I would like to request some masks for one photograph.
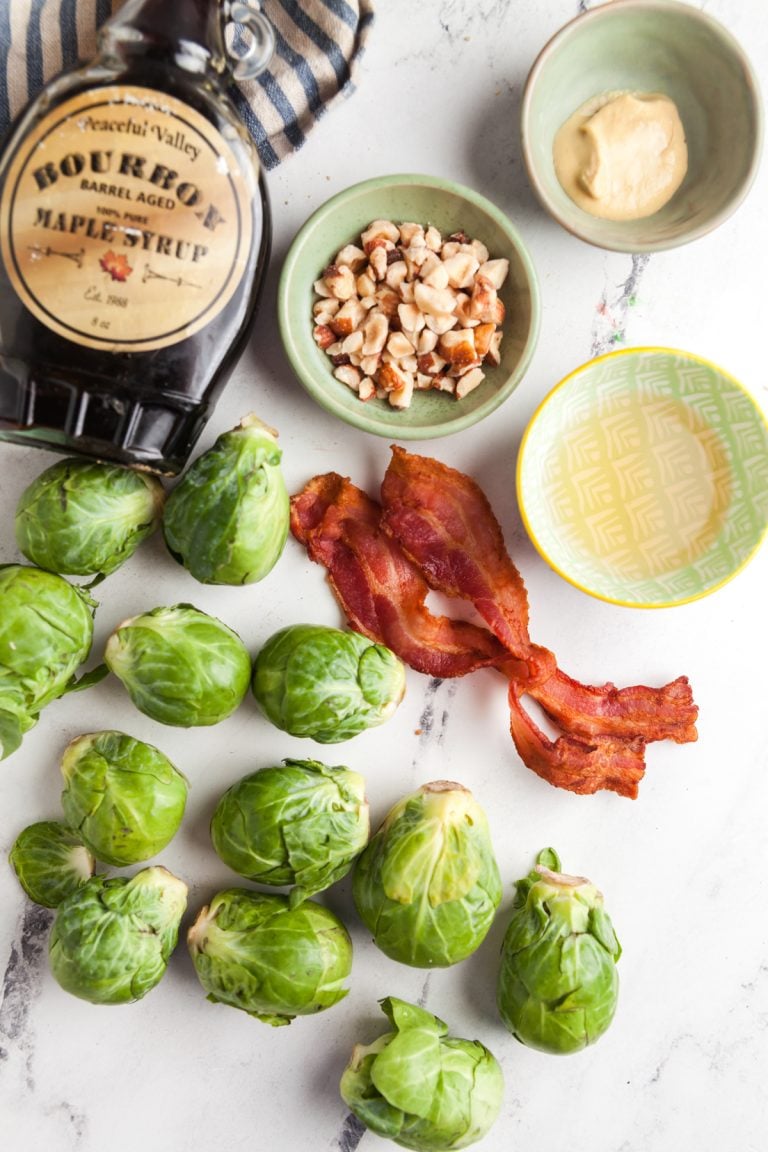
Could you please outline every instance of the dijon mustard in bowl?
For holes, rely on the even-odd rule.
[[[704,236],[728,218],[745,198],[759,166],[763,129],[762,107],[756,77],[744,50],[729,31],[703,11],[679,0],[615,0],[584,12],[561,29],[545,46],[531,68],[525,87],[521,120],[522,149],[529,179],[542,204],[554,219],[579,239],[608,250],[637,253],[667,250]],[[682,128],[682,174],[663,206],[638,199],[635,218],[609,218],[618,210],[605,198],[632,180],[631,166],[642,181],[655,179],[653,168],[680,160],[680,145],[668,123],[649,117],[641,127],[617,116],[607,127],[605,111],[596,123],[590,117],[608,102],[622,99],[647,112],[642,102],[654,99],[662,110],[671,102]],[[571,140],[584,145],[584,152],[572,173],[583,194],[572,197],[561,182],[563,163],[554,161],[558,135],[575,113],[582,112],[581,125]]]

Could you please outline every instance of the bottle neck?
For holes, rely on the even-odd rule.
[[[126,0],[119,12],[102,27],[99,36],[100,54],[107,59],[116,57],[121,60],[137,56],[162,58],[187,71],[199,74],[220,75],[228,68],[224,38],[222,9],[226,0]]]

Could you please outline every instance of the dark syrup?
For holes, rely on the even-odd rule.
[[[128,0],[116,18],[102,29],[95,61],[54,81],[26,111],[13,130],[0,163],[0,194],[16,151],[39,121],[76,94],[118,84],[168,93],[193,109],[223,133],[240,166],[258,172],[250,205],[254,232],[247,265],[231,299],[206,327],[168,346],[137,352],[86,347],[52,330],[26,307],[12,285],[4,262],[0,261],[0,439],[110,460],[175,475],[183,466],[247,340],[259,297],[271,246],[271,221],[267,192],[251,142],[244,133],[227,91],[231,79],[226,62],[220,4],[215,0]]]

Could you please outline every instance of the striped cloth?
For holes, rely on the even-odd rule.
[[[357,66],[373,19],[373,0],[262,0],[261,7],[273,24],[278,49],[270,67],[257,78],[233,89],[234,103],[254,139],[265,168],[274,168],[284,157],[301,146],[316,120],[340,97],[353,91]],[[13,119],[53,76],[96,54],[96,29],[123,4],[123,0],[0,0],[0,135],[5,133]]]

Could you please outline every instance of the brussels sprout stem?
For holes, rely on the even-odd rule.
[[[210,913],[210,908],[207,904],[200,911],[194,922],[189,928],[187,934],[187,940],[189,947],[200,951],[204,948],[206,941],[207,930],[209,926],[215,919],[215,913]]]
[[[460,784],[455,782],[444,780],[433,781],[423,785],[422,790],[429,793],[436,792],[436,793],[450,791],[455,791],[468,792],[467,788]]]
[[[591,883],[586,877],[575,876],[553,871],[542,865],[536,864],[535,869],[537,874],[554,885],[561,887],[569,887],[574,888],[586,885],[591,885]]]
[[[552,871],[541,865],[536,865],[535,870],[542,883],[551,885],[553,891],[544,896],[544,904],[550,915],[568,924],[573,932],[585,932],[588,928],[590,909],[596,906],[602,906],[603,896],[587,878]]]
[[[256,428],[262,430],[274,438],[278,438],[278,431],[265,423],[254,413],[249,413],[239,422],[238,429],[246,430],[252,428]]]
[[[450,781],[441,780],[424,785],[422,790],[425,797],[424,810],[426,819],[436,819],[443,825],[460,824],[465,821],[471,824],[473,821],[471,813],[476,809],[476,803],[468,788]],[[436,852],[440,851],[439,845],[436,845]]]

